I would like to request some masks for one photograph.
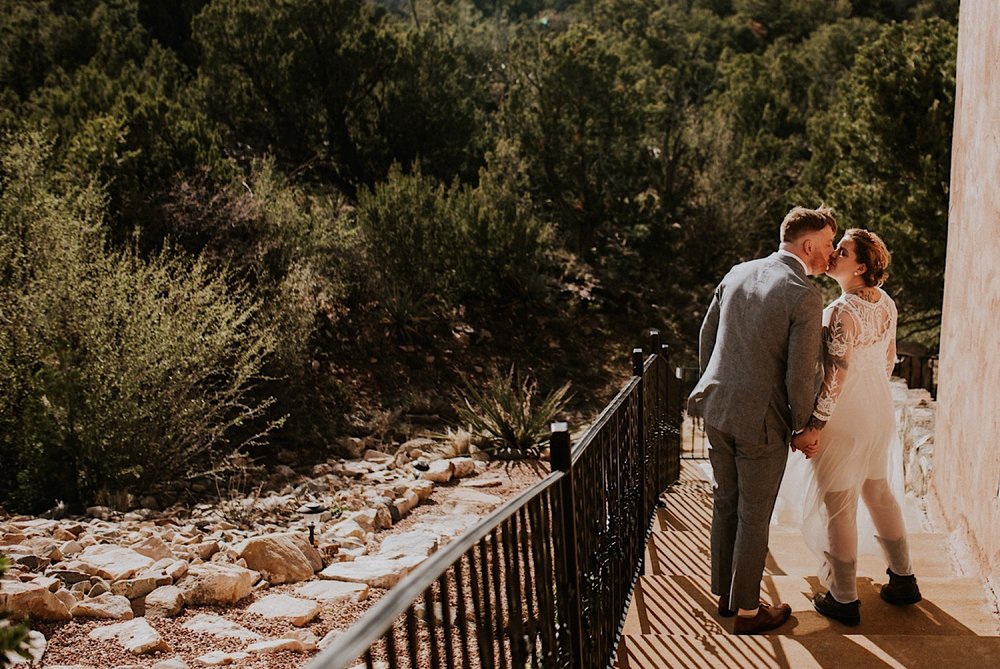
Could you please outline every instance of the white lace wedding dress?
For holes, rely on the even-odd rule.
[[[875,552],[879,546],[895,574],[911,574],[904,522],[897,500],[902,498],[902,460],[889,381],[895,358],[896,306],[881,288],[870,301],[848,292],[830,304],[824,311],[824,377],[813,416],[828,422],[820,434],[820,452],[808,460],[801,454],[792,451],[779,496],[778,521],[786,524],[800,521],[804,538],[821,563],[817,574],[836,600],[846,603],[857,599],[855,580],[857,552]],[[864,500],[864,508],[859,510],[858,498]]]

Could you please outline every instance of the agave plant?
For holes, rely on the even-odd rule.
[[[482,384],[475,384],[467,377],[463,378],[464,393],[463,404],[455,408],[459,418],[470,427],[470,431],[478,437],[482,449],[501,459],[537,457],[539,450],[548,440],[550,423],[563,409],[569,400],[569,383],[551,392],[542,400],[536,403],[537,382],[527,377],[522,378],[513,365],[506,374],[495,369]]]

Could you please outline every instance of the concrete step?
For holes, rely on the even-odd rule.
[[[657,531],[691,531],[705,533],[709,533],[711,529],[712,515],[712,505],[711,498],[699,491],[675,487],[660,495],[665,507],[656,508],[656,516],[653,529]]]
[[[858,578],[862,622],[859,626],[849,627],[821,615],[813,609],[812,596],[825,590],[815,577],[781,576],[764,576],[760,595],[769,602],[788,602],[793,608],[792,620],[771,634],[797,636],[858,634],[933,635],[965,635],[1000,636],[1000,626],[988,603],[981,583],[975,578],[917,578],[924,600],[913,606],[893,606],[882,601],[878,593],[885,579]],[[709,577],[705,575],[681,575],[677,576],[643,576],[639,579],[626,620],[624,634],[684,634],[699,635],[726,634],[732,632],[733,618],[719,618],[717,611],[717,597],[711,594]]]
[[[819,564],[814,554],[807,548],[799,531],[783,531],[779,529],[772,529],[769,539],[769,551],[766,573],[770,575],[783,575],[809,577],[815,575]],[[945,535],[936,533],[913,533],[908,536],[913,569],[919,580],[930,577],[951,577],[954,573],[948,553]],[[883,555],[861,554],[858,558],[858,577],[871,577],[880,582],[885,579],[886,564]]]
[[[904,635],[863,635],[849,634],[833,636],[791,637],[786,636],[650,635],[622,637],[615,666],[619,669],[661,669],[665,667],[756,669],[939,669],[946,667],[995,667],[1000,656],[1000,637]]]

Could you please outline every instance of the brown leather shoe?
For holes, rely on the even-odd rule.
[[[786,602],[773,606],[762,603],[759,608],[757,613],[753,618],[738,616],[734,624],[734,633],[738,635],[748,635],[759,634],[780,627],[787,621],[791,614],[791,608]]]
[[[729,595],[724,594],[719,597],[718,604],[718,614],[722,617],[731,617],[736,615],[737,611],[729,608]]]

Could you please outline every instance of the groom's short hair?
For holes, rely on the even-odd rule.
[[[780,229],[780,241],[790,243],[794,242],[804,235],[821,230],[825,227],[829,227],[836,233],[838,225],[831,209],[821,205],[818,209],[811,209],[797,206],[791,209],[782,221]]]

